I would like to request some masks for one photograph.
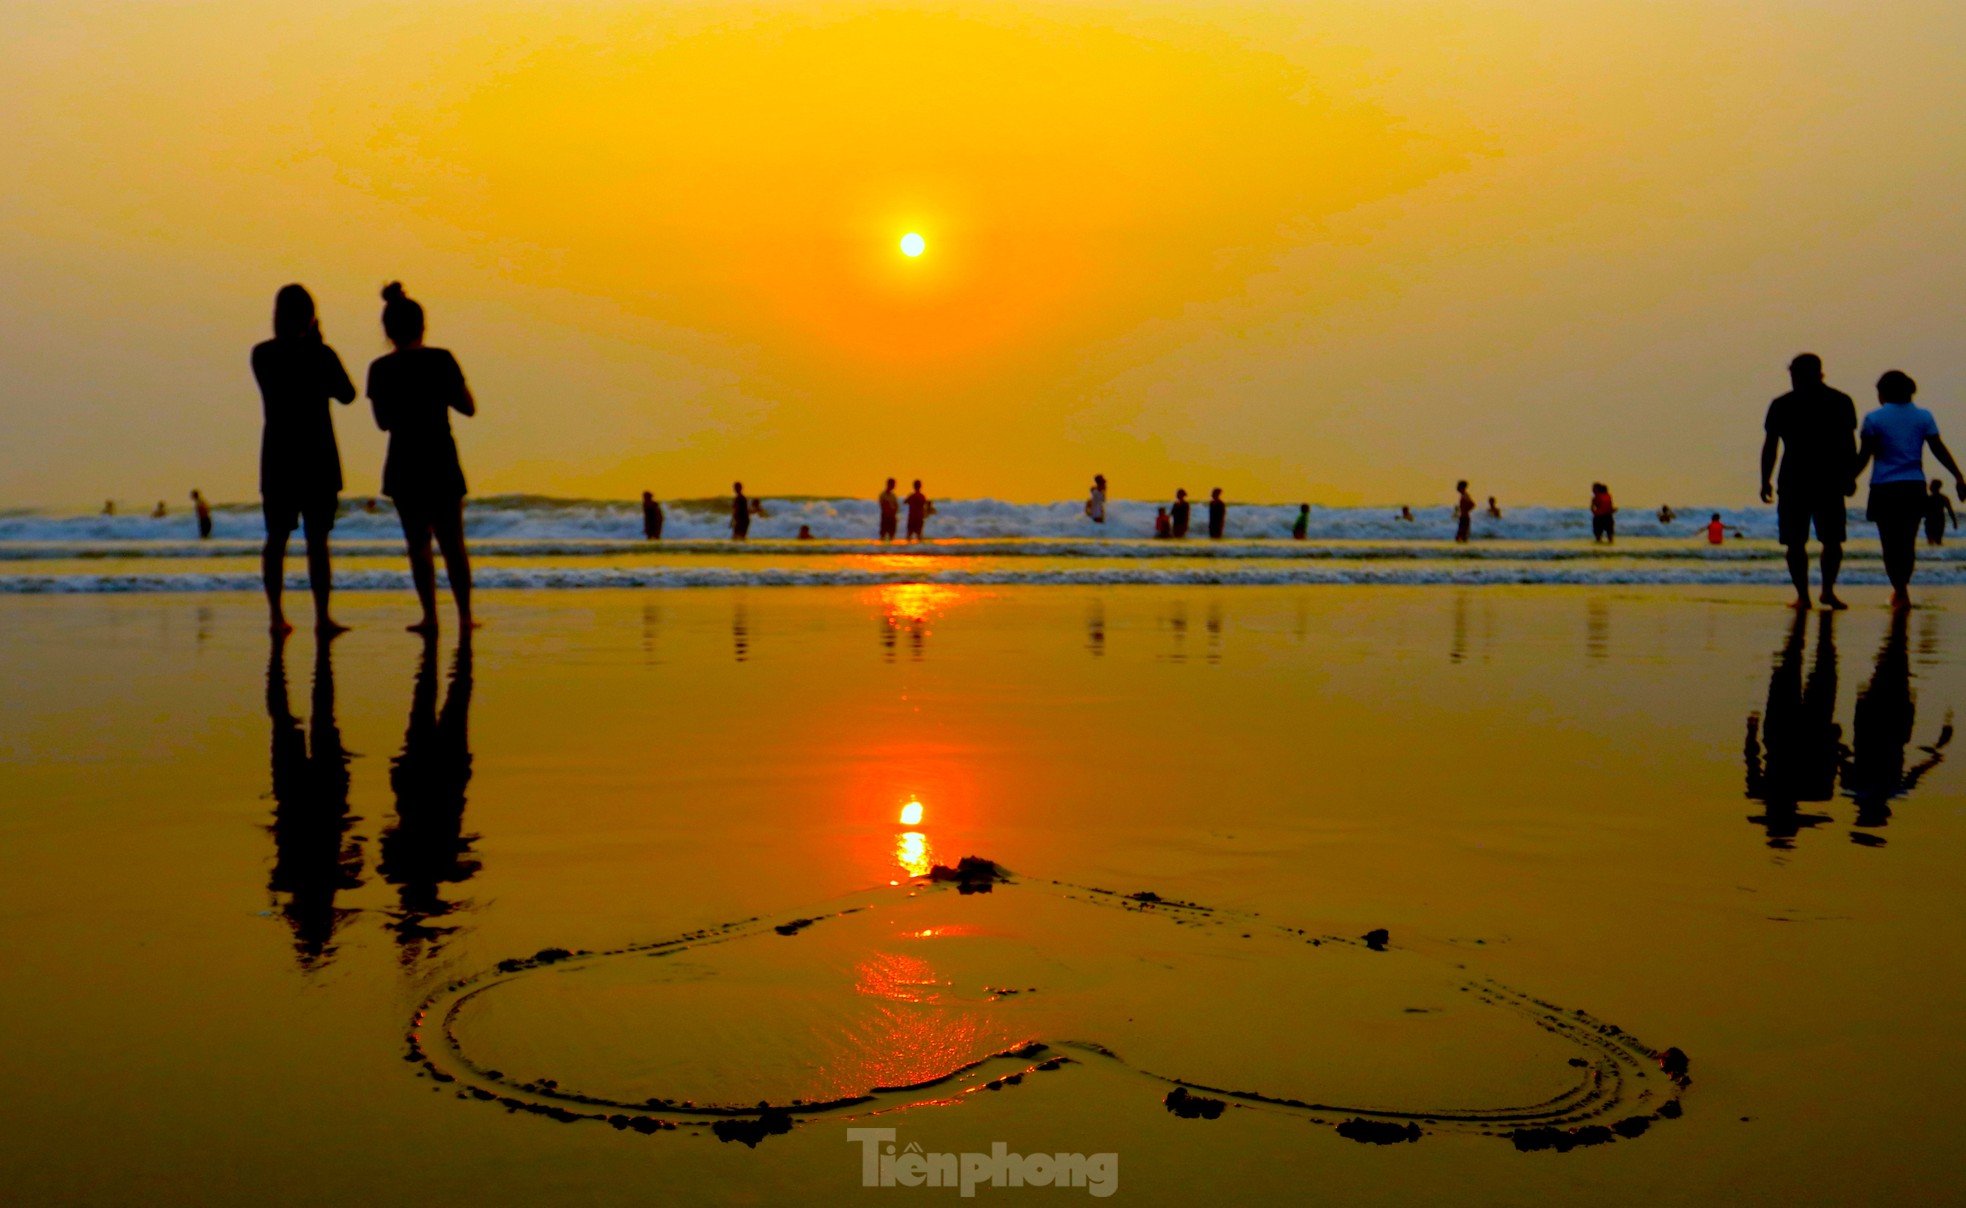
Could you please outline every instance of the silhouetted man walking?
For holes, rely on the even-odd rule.
[[[1777,499],[1779,537],[1787,552],[1787,563],[1797,595],[1793,608],[1810,608],[1807,544],[1812,523],[1821,548],[1822,603],[1833,610],[1848,607],[1834,594],[1846,531],[1845,497],[1854,490],[1856,411],[1852,398],[1824,383],[1822,363],[1817,355],[1803,352],[1788,366],[1793,389],[1771,402],[1765,419],[1765,438],[1761,456],[1761,500],[1766,503]],[[1780,474],[1775,475],[1779,446]]]

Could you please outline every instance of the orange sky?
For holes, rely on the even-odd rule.
[[[1882,368],[1909,369],[1945,425],[1966,374],[1959,343],[1965,89],[1953,67],[1966,25],[1958,5],[1639,2],[1235,4],[697,5],[473,2],[294,6],[217,0],[196,6],[25,3],[0,31],[0,104],[9,115],[8,188],[0,197],[1,505],[177,497],[195,483],[222,500],[252,496],[258,408],[244,360],[285,280],[315,289],[328,335],[356,373],[379,351],[376,288],[397,276],[430,308],[432,341],[457,351],[483,404],[460,438],[476,492],[708,495],[739,475],[764,494],[872,491],[884,475],[923,476],[938,494],[1066,499],[1102,469],[1120,496],[1149,497],[1203,477],[1245,499],[1426,500],[1464,474],[1505,499],[1567,501],[1598,477],[1632,500],[1747,501],[1761,409],[1793,351],[1814,347],[1860,401]],[[382,441],[361,408],[340,414],[350,494],[375,489]],[[910,229],[929,241],[915,261],[896,248]]]

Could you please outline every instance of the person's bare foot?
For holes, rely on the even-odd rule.
[[[460,628],[467,631],[483,627],[483,622],[475,619],[471,614],[461,614],[459,618]]]
[[[1826,591],[1820,597],[1821,604],[1826,608],[1833,610],[1847,610],[1849,606],[1832,592]]]
[[[273,617],[269,625],[269,632],[277,637],[284,637],[290,635],[293,631],[293,626],[282,617]]]
[[[1890,601],[1890,608],[1894,611],[1906,611],[1913,607],[1907,592],[1900,591],[1894,591]]]
[[[406,632],[427,636],[435,636],[438,632],[438,624],[435,618],[425,618],[406,627]]]
[[[1788,604],[1787,607],[1794,610],[1805,611],[1813,608],[1812,602],[1807,595],[1802,595],[1797,597]]]
[[[330,617],[323,616],[316,619],[316,634],[332,638],[348,631],[350,627],[336,621]]]

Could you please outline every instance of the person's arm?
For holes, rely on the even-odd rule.
[[[450,405],[464,416],[471,417],[476,415],[475,400],[470,391],[460,368],[452,356],[452,365],[455,376],[455,393]]]
[[[1771,429],[1766,432],[1760,458],[1760,499],[1764,504],[1772,502],[1774,495],[1772,482],[1778,456],[1779,436]]]
[[[1865,431],[1862,436],[1856,457],[1851,468],[1845,495],[1855,495],[1859,478],[1875,454],[1875,438],[1869,431]]]
[[[1939,435],[1935,432],[1927,439],[1935,457],[1954,477],[1955,490],[1962,498],[1966,498],[1966,476],[1962,476],[1959,465]],[[1948,501],[1948,512],[1952,510]]]
[[[323,345],[323,351],[326,359],[328,372],[328,397],[345,405],[350,404],[357,398],[357,392],[341,360],[334,350]]]
[[[378,428],[384,431],[392,430],[394,416],[392,406],[385,401],[387,393],[385,386],[381,395],[378,394],[378,363],[370,366],[367,378],[365,393],[371,402],[373,414]]]

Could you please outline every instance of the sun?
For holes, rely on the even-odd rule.
[[[900,248],[905,255],[911,258],[922,255],[926,247],[925,239],[919,233],[909,232],[900,239]]]

